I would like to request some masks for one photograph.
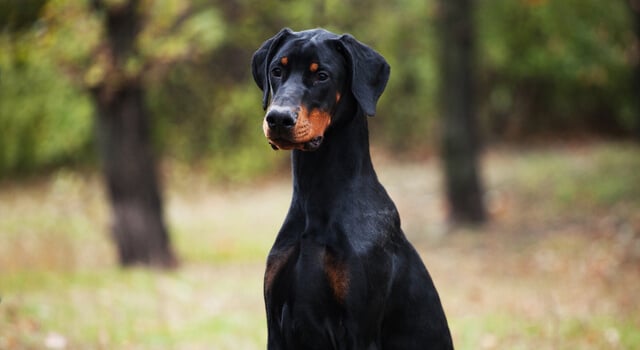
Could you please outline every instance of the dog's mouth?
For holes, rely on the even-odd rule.
[[[275,150],[291,150],[296,149],[304,151],[314,151],[318,149],[321,145],[323,141],[324,137],[322,136],[317,136],[306,142],[292,142],[284,138],[268,138],[270,146]]]

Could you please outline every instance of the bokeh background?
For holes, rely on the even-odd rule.
[[[450,220],[440,146],[446,121],[442,108],[442,3],[435,0],[322,0],[302,1],[142,0],[138,1],[0,0],[0,349],[264,349],[267,339],[262,297],[262,274],[266,255],[288,207],[290,192],[289,158],[285,152],[273,152],[262,135],[261,93],[250,76],[251,55],[260,44],[285,26],[296,30],[323,27],[338,33],[349,32],[381,53],[392,66],[391,78],[370,125],[374,162],[381,180],[399,208],[405,232],[421,254],[439,289],[457,349],[640,349],[640,2],[633,0],[472,0],[474,127],[486,222],[462,226]],[[177,264],[123,266],[112,238],[114,214],[106,181],[101,104],[125,83],[133,81],[144,103],[148,141],[164,209],[161,213]],[[130,51],[120,60],[109,45],[109,28],[128,32]],[[138,18],[134,29],[108,20],[133,3]]]

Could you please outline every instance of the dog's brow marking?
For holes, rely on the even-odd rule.
[[[281,58],[280,61],[281,64],[286,66],[288,63],[288,58],[289,57],[285,56]]]
[[[314,63],[316,62],[312,63],[311,64],[309,68],[311,72],[315,72],[317,71],[319,67],[318,63]]]

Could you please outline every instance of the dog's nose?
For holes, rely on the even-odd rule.
[[[296,120],[296,114],[292,111],[288,109],[274,108],[267,113],[265,119],[270,129],[274,130],[281,129],[290,129],[295,126]]]

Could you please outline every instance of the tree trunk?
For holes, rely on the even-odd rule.
[[[443,131],[441,143],[441,155],[444,163],[447,197],[450,208],[450,218],[454,223],[471,224],[478,224],[486,221],[486,213],[483,201],[482,187],[478,172],[478,162],[479,144],[477,134],[474,94],[475,81],[474,76],[474,45],[473,0],[440,0],[439,5],[440,66],[441,72],[440,100]]]
[[[106,28],[107,42],[103,53],[108,56],[108,73],[104,81],[91,89],[96,110],[97,130],[106,185],[112,209],[112,236],[115,242],[121,265],[128,266],[137,264],[164,268],[176,266],[176,259],[171,247],[163,216],[162,201],[156,171],[156,167],[149,136],[149,113],[144,102],[144,88],[139,75],[128,76],[125,71],[125,65],[128,58],[135,54],[135,39],[137,35],[140,19],[137,14],[137,1],[133,0],[127,3],[110,7],[97,2],[100,10],[106,10]]]

